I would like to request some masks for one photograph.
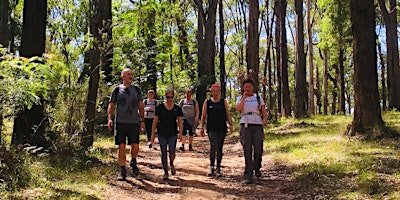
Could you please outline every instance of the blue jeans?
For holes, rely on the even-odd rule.
[[[210,166],[214,166],[215,162],[215,157],[217,154],[217,167],[220,167],[221,165],[222,158],[223,154],[223,148],[224,140],[226,136],[226,133],[224,132],[209,132],[208,135],[209,140],[211,149],[210,150]]]
[[[167,152],[167,148],[169,152],[170,164],[171,165],[173,165],[173,162],[175,158],[176,146],[177,141],[177,137],[176,135],[168,138],[167,138],[160,136],[158,136],[158,140],[160,145],[161,155],[161,159],[163,168],[165,173],[168,173],[168,169]]]
[[[245,128],[243,124],[241,124],[239,132],[240,132],[240,141],[242,145],[244,151],[245,165],[245,170],[244,174],[245,178],[252,178],[253,176],[253,170],[258,170],[261,168],[261,164],[263,151],[263,147],[264,133],[262,125],[258,124],[248,124],[248,128]]]

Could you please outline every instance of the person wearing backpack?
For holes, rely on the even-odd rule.
[[[155,114],[155,110],[156,108],[159,104],[158,100],[154,99],[155,94],[154,90],[148,90],[147,95],[148,98],[144,100],[143,99],[144,105],[144,112],[145,112],[144,116],[146,131],[148,142],[149,149],[150,148],[152,148],[151,137],[152,125],[154,118]]]
[[[189,150],[193,152],[193,139],[199,119],[199,107],[198,102],[194,99],[192,97],[192,90],[187,88],[185,94],[186,98],[181,100],[178,104],[182,107],[183,115],[183,135],[185,136],[189,133]],[[185,143],[185,138],[184,136],[182,140],[182,145],[179,149],[183,151],[185,151],[184,145]]]
[[[130,165],[132,169],[132,174],[135,176],[139,175],[139,170],[137,166],[137,158],[139,150],[139,135],[142,130],[143,132],[145,127],[144,120],[144,106],[142,94],[140,89],[138,86],[132,85],[133,79],[132,69],[125,69],[121,71],[121,76],[123,83],[114,88],[111,94],[107,111],[108,117],[108,129],[114,129],[115,143],[118,147],[118,161],[120,168],[120,173],[117,180],[126,180],[127,175],[125,166],[126,160],[126,144],[130,145],[131,160]]]
[[[240,136],[240,141],[242,145],[244,153],[245,163],[244,179],[246,184],[251,184],[253,177],[253,171],[256,177],[261,177],[261,172],[260,172],[263,150],[264,132],[263,127],[267,125],[268,121],[268,117],[263,99],[260,98],[258,94],[253,92],[254,88],[252,79],[246,79],[243,83],[242,87],[243,91],[243,95],[238,97],[236,101],[236,110],[241,113],[240,126],[239,130]]]
[[[226,99],[220,97],[221,92],[219,84],[214,84],[210,86],[211,94],[211,98],[205,100],[202,108],[201,127],[201,136],[204,136],[204,129],[205,123],[207,126],[207,132],[210,144],[210,170],[206,176],[215,176],[220,177],[222,176],[221,169],[221,164],[223,153],[223,146],[227,131],[227,123],[228,121],[230,131],[233,132],[232,120],[231,118]],[[215,169],[215,160],[217,161]]]

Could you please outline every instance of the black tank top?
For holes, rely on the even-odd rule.
[[[226,133],[227,132],[227,128],[226,121],[227,121],[226,116],[226,112],[225,108],[224,99],[221,98],[219,102],[213,102],[211,99],[207,100],[207,132],[222,132]]]

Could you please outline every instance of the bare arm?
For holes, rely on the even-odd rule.
[[[195,122],[198,122],[199,120],[199,104],[197,103],[196,102],[195,109],[196,114],[195,118]]]
[[[201,125],[201,134],[202,136],[206,135],[204,133],[204,129],[205,123],[207,112],[207,100],[205,100],[203,104],[202,110]]]
[[[114,102],[110,102],[108,106],[107,113],[108,117],[108,121],[107,125],[109,130],[111,130],[113,126],[113,119],[115,107],[115,103]]]
[[[224,99],[224,104],[226,112],[226,116],[232,133],[233,130],[233,124],[232,119],[230,115],[228,104],[226,99]]]
[[[157,115],[155,115],[152,125],[151,139],[151,143],[154,143],[155,137],[155,131],[157,127],[158,119],[159,121],[159,116]]]
[[[265,126],[268,124],[268,115],[265,108],[265,105],[262,105],[261,108],[262,117],[263,121],[262,125]]]
[[[244,94],[246,93],[243,93],[242,97],[239,103],[236,104],[236,111],[241,112],[242,112],[244,105],[245,99],[248,97]]]
[[[182,116],[179,116],[177,120],[178,125],[179,129],[179,133],[178,137],[180,141],[182,141],[183,127]]]

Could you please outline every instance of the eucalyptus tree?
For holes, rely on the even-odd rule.
[[[379,0],[379,5],[386,27],[386,38],[387,60],[387,76],[388,98],[388,108],[393,109],[400,110],[400,79],[397,77],[400,77],[399,54],[398,46],[397,25],[397,0],[389,0],[389,8],[387,8],[387,1],[383,0]]]
[[[354,115],[351,128],[351,134],[355,135],[359,134],[367,139],[373,139],[381,137],[384,133],[384,123],[381,114],[378,91],[377,64],[376,42],[375,31],[375,13],[374,0],[350,0],[351,14],[351,18],[353,39],[354,63]]]
[[[86,103],[85,118],[85,124],[84,129],[81,136],[81,145],[83,148],[87,148],[93,145],[94,139],[94,131],[96,111],[96,104],[97,100],[100,77],[100,69],[106,61],[107,55],[110,51],[112,47],[111,42],[109,35],[109,30],[111,27],[111,0],[94,0],[90,2],[89,11],[90,15],[89,22],[89,29],[90,33],[93,37],[93,45],[91,49],[84,55],[88,58],[84,58],[90,63],[86,63],[89,65],[89,85]]]
[[[220,73],[220,78],[219,78],[221,86],[221,94],[222,98],[225,98],[226,96],[226,77],[225,58],[225,32],[224,13],[223,0],[219,0],[218,3],[219,24],[219,38],[220,42],[219,55],[220,65],[219,69]]]
[[[315,113],[314,89],[314,65],[313,58],[314,60],[313,45],[313,35],[312,26],[311,15],[312,9],[311,0],[306,0],[306,29],[307,33],[308,57],[309,77],[309,96],[308,107],[308,111],[310,115],[314,115]],[[318,84],[318,76],[316,79]],[[318,75],[318,68],[316,71]]]
[[[331,75],[329,72],[326,74],[333,84],[334,88],[332,91],[332,102],[331,113],[333,114],[337,113],[336,103],[339,98],[339,112],[345,115],[345,93],[350,91],[346,91],[346,79],[345,75],[349,74],[350,70],[345,66],[345,59],[350,52],[349,48],[351,43],[350,17],[349,0],[338,1],[334,0],[318,0],[318,6],[324,11],[320,26],[320,41],[318,45],[323,51],[327,51],[329,60],[328,64],[333,67],[334,75]],[[325,92],[324,96],[329,96]]]
[[[303,4],[303,0],[295,0],[295,10],[296,26],[295,33],[296,31],[295,38],[295,85],[295,97],[294,116],[297,118],[301,118],[307,116],[307,111],[308,99],[306,77],[306,58],[304,50],[304,29]]]
[[[218,0],[210,0],[206,3],[203,3],[203,0],[193,0],[196,6],[197,12],[197,34],[196,36],[198,48],[198,73],[199,85],[196,92],[196,97],[199,102],[204,102],[206,96],[207,86],[215,82],[215,52],[216,22],[216,13],[218,2]]]
[[[289,87],[288,74],[288,51],[287,47],[286,16],[287,0],[275,0],[275,5],[274,10],[276,17],[276,21],[275,30],[277,50],[276,51],[277,57],[278,79],[278,108],[283,117],[287,117],[291,116],[291,108]]]
[[[7,0],[3,1],[0,1],[0,46],[4,47],[8,47],[9,40],[8,33],[9,25],[8,27],[9,17],[9,1]]]
[[[254,88],[255,92],[258,92],[259,88],[259,76],[258,78],[259,72],[259,32],[258,28],[259,14],[259,5],[258,1],[249,1],[249,17],[248,28],[246,48],[246,53],[247,71],[248,75],[254,82]]]
[[[19,51],[20,55],[24,57],[29,58],[36,56],[41,56],[45,51],[45,43],[46,35],[45,37],[47,14],[47,0],[38,0],[36,1],[24,1],[23,16],[23,26],[21,44]],[[44,109],[44,101],[42,100],[30,108],[24,107],[18,109],[14,122],[12,140],[11,144],[15,145],[28,143],[34,145],[38,145],[48,147],[49,145],[45,138],[45,131],[48,125],[48,120]],[[42,96],[38,96],[38,98],[43,98]]]

